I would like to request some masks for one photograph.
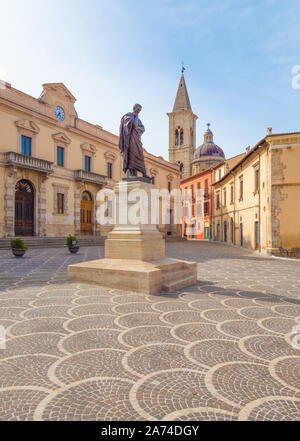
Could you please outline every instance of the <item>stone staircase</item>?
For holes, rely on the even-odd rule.
[[[22,238],[29,249],[34,248],[58,248],[65,247],[66,239],[65,237],[35,237],[27,236]],[[99,246],[103,246],[105,238],[102,236],[77,236],[79,243],[80,247]],[[10,244],[11,238],[0,239],[0,249],[10,249]]]
[[[173,292],[181,289],[188,286],[195,285],[197,282],[197,264],[194,262],[190,262],[178,261],[161,267],[157,266],[162,270],[162,290],[168,292]],[[194,270],[196,266],[196,271]]]

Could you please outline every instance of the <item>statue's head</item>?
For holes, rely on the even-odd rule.
[[[142,109],[142,106],[139,104],[135,104],[133,107],[133,113],[138,114],[139,114]]]

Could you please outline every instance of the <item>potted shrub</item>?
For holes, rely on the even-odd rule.
[[[28,248],[25,244],[23,240],[19,238],[16,238],[11,240],[11,245],[12,251],[16,258],[17,257],[22,257],[25,253]]]
[[[70,234],[67,237],[66,241],[66,245],[68,246],[70,252],[73,253],[77,253],[80,247],[79,247],[78,243],[78,239]]]

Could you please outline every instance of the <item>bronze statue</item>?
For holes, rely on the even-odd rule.
[[[131,176],[137,176],[137,172],[142,172],[143,177],[147,177],[145,165],[143,148],[141,140],[141,135],[144,133],[145,129],[141,121],[138,116],[142,108],[141,104],[135,104],[133,108],[133,112],[129,112],[122,117],[120,126],[119,145],[123,160],[123,170],[125,174],[128,170],[130,175]]]

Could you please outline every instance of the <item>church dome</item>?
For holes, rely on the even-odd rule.
[[[198,147],[195,151],[194,155],[194,159],[197,159],[203,157],[216,157],[220,158],[225,159],[225,155],[222,149],[213,142],[213,134],[209,128],[210,124],[209,123],[207,124],[208,128],[204,135],[204,143]]]

